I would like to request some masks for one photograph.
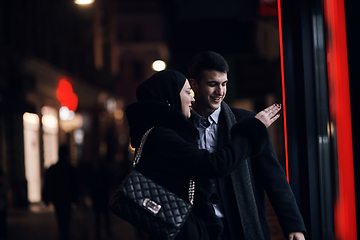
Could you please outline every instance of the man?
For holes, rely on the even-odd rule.
[[[219,196],[220,200],[214,207],[215,214],[223,221],[224,229],[222,239],[231,240],[239,239],[254,240],[264,239],[270,240],[270,232],[267,222],[267,216],[265,202],[265,190],[277,215],[284,234],[287,239],[301,240],[305,239],[304,235],[306,231],[302,217],[297,207],[296,200],[288,183],[284,171],[279,163],[271,143],[264,152],[257,156],[247,160],[229,176],[224,178],[213,180],[213,191]],[[206,149],[212,152],[221,147],[229,140],[231,126],[244,117],[256,115],[248,110],[230,108],[223,100],[226,94],[228,80],[227,75],[229,68],[225,59],[217,53],[208,51],[195,55],[189,65],[189,80],[195,96],[194,110],[192,120],[199,131],[200,135],[199,147]]]

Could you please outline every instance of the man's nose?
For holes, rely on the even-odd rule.
[[[223,95],[225,90],[225,87],[224,87],[220,85],[218,85],[216,89],[216,93],[220,95]]]

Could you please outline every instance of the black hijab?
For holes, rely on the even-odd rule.
[[[182,112],[181,103],[180,93],[185,83],[186,79],[185,75],[179,72],[170,70],[165,70],[156,73],[146,80],[139,85],[136,91],[136,96],[139,102],[144,101],[158,101],[163,103],[173,108],[178,111]]]

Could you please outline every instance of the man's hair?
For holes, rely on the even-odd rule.
[[[200,83],[203,76],[204,69],[205,70],[214,70],[220,72],[226,73],[229,71],[229,67],[227,61],[219,54],[215,52],[211,51],[204,51],[195,55],[190,62],[188,66],[188,72],[189,76],[187,77],[195,79],[198,83]]]

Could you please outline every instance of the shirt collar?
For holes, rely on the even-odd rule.
[[[221,112],[221,106],[213,112],[209,117],[208,119],[210,122],[210,119],[215,123],[217,124],[219,120],[220,110]]]
[[[219,120],[219,116],[221,111],[221,106],[213,112],[208,118],[209,119],[205,119],[203,116],[199,115],[193,108],[193,117],[197,125],[201,124],[199,123],[207,122],[207,120],[210,124],[214,123],[217,124]]]

